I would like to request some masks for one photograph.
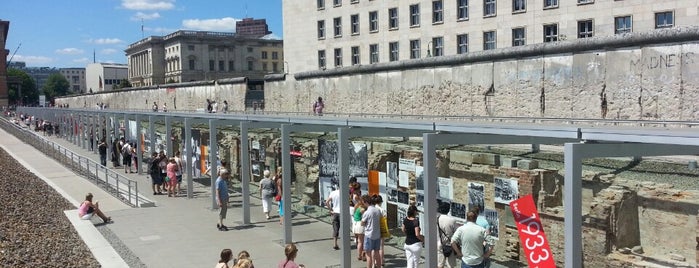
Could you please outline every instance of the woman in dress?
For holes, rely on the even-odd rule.
[[[166,170],[167,176],[169,179],[167,182],[167,186],[168,196],[171,197],[176,197],[177,191],[176,193],[177,180],[176,175],[178,168],[178,166],[176,162],[174,157],[170,158],[169,157],[168,163],[166,166]]]
[[[409,205],[407,212],[407,216],[404,220],[401,228],[405,236],[405,241],[404,248],[406,256],[408,268],[414,268],[418,267],[421,254],[423,248],[422,244],[424,241],[419,224],[419,220],[416,218],[417,214],[417,207],[414,205]]]

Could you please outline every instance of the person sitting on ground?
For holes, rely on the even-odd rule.
[[[88,193],[85,198],[86,199],[82,203],[78,209],[78,214],[81,219],[86,220],[90,220],[95,213],[102,219],[104,223],[108,223],[112,221],[110,217],[106,216],[99,208],[99,202],[92,202],[93,198],[93,193]]]
[[[232,250],[228,249],[223,249],[220,254],[220,259],[215,267],[216,268],[230,268],[228,267],[228,263],[232,258]]]
[[[297,255],[298,250],[295,244],[291,243],[286,245],[284,252],[286,257],[284,260],[280,261],[277,267],[280,268],[295,268],[306,267],[302,264],[296,264],[294,261],[297,256]]]

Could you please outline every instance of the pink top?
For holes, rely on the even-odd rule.
[[[175,179],[176,177],[177,164],[175,163],[168,163],[166,167],[167,176],[171,179]]]
[[[299,268],[300,266],[293,261],[291,260],[283,260],[279,262],[278,267],[279,268]]]
[[[78,210],[78,213],[80,217],[86,215],[89,208],[90,207],[88,202],[86,201],[84,201],[80,206]]]

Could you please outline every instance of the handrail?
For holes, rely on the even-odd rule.
[[[112,171],[108,168],[88,158],[74,152],[29,130],[24,130],[21,125],[13,124],[3,117],[0,121],[0,127],[9,132],[16,137],[26,143],[31,145],[48,156],[53,158],[65,166],[69,167],[95,184],[106,189],[109,193],[113,195],[123,202],[132,207],[142,207],[146,202],[139,196],[138,187],[138,182],[130,179],[116,172]]]

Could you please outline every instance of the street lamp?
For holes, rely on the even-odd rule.
[[[431,51],[430,45],[432,44],[432,41],[429,41],[427,47],[427,57],[431,57],[432,56]]]

